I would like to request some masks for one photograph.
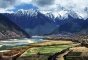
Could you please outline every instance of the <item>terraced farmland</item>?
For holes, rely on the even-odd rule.
[[[74,43],[70,41],[65,41],[67,42],[63,41],[48,41],[40,43],[33,44],[35,45],[31,44],[32,47],[32,45],[35,47],[31,48],[30,48],[17,59],[18,60],[48,60],[49,56],[51,56],[58,52],[60,52],[65,49],[71,47],[78,45],[79,44],[74,44]]]
[[[66,60],[88,60],[88,48],[84,47],[73,47],[75,48],[71,48],[69,49],[73,51],[71,52],[66,56]]]

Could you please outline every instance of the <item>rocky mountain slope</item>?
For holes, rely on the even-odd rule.
[[[21,38],[30,37],[30,35],[28,34],[18,26],[14,23],[8,18],[2,14],[0,14],[0,39],[8,39],[17,38]]]
[[[64,33],[62,32],[69,33],[87,33],[88,31],[88,19],[85,19],[83,18],[79,15],[73,11],[68,11],[67,13],[67,11],[64,13],[59,14],[61,13],[59,12],[53,12],[45,13],[34,10],[19,10],[18,12],[14,13],[6,13],[2,14],[4,15],[11,19],[11,21],[13,21],[14,22],[22,28],[28,33],[32,35],[42,35],[53,34]]]

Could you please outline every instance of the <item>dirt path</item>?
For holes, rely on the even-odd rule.
[[[57,56],[56,59],[57,60],[64,60],[64,55],[66,55],[71,51],[68,51],[64,52],[64,53]]]
[[[70,52],[69,48],[67,49],[65,49],[60,52],[57,53],[52,56],[49,57],[48,60],[64,60],[64,56],[68,54]]]

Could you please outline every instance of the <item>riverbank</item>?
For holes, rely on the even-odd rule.
[[[27,45],[31,43],[43,42],[42,41],[44,40],[42,39],[37,39],[33,38],[27,39],[29,38],[24,38],[22,39],[12,39],[1,41],[0,42],[0,52],[2,50],[11,49],[17,47],[19,47]]]

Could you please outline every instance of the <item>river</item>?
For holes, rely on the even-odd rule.
[[[44,40],[38,37],[39,38],[35,37],[34,37],[32,38],[28,39],[30,38],[17,39],[10,39],[2,41],[0,41],[0,51],[3,50],[4,50],[16,47],[24,46],[28,44],[33,43],[42,42]]]

